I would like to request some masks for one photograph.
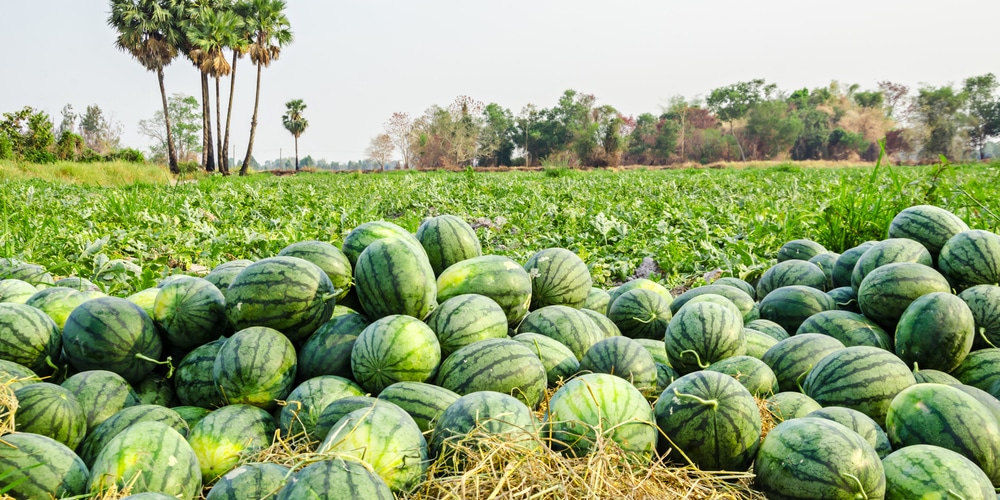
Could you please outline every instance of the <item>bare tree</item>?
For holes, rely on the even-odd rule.
[[[378,171],[383,172],[385,165],[392,159],[392,155],[397,146],[389,134],[382,133],[372,138],[369,147],[366,151],[367,157],[378,163],[380,167]]]
[[[408,113],[402,112],[395,112],[388,121],[384,124],[385,134],[390,140],[394,148],[398,149],[402,157],[402,161],[404,168],[410,168],[410,164],[412,157],[412,152],[411,133],[413,129],[413,122]]]

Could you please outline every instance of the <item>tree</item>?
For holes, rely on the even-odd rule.
[[[229,40],[228,45],[232,52],[232,58],[230,78],[230,87],[223,144],[225,173],[229,172],[230,132],[233,102],[235,91],[235,83],[237,63],[248,51],[252,35],[247,22],[243,21],[239,24]],[[240,0],[235,3],[232,8],[241,21],[248,17],[251,10],[249,1]]]
[[[956,152],[954,143],[959,130],[959,125],[961,118],[959,114],[965,103],[965,96],[948,85],[937,88],[926,86],[919,89],[915,104],[915,113],[924,131],[924,142],[921,151],[921,156],[926,159],[935,160],[940,154],[949,157],[954,157]]]
[[[796,115],[787,113],[788,107],[784,101],[778,100],[770,100],[757,103],[748,114],[747,135],[754,143],[754,147],[764,159],[770,159],[787,150],[795,143],[803,129],[803,124]]]
[[[392,155],[396,147],[392,139],[389,134],[383,133],[372,138],[369,146],[366,152],[367,157],[378,164],[380,172],[384,171],[385,164],[391,161]]]
[[[170,126],[167,97],[164,85],[163,69],[176,58],[179,35],[173,15],[177,0],[111,0],[111,11],[107,23],[119,33],[114,44],[121,50],[131,55],[148,70],[157,73],[160,90],[167,137],[169,167],[171,172],[179,173]]]
[[[168,99],[168,107],[178,159],[185,162],[197,160],[195,154],[201,151],[201,131],[203,122],[198,111],[199,103],[195,97],[176,93]],[[158,110],[151,119],[146,119],[139,122],[139,132],[154,141],[151,150],[152,158],[163,157],[166,153],[167,146],[166,139],[166,133],[162,111]]]
[[[67,104],[62,108],[61,113],[62,119],[56,133],[59,138],[66,134],[75,132],[75,124],[78,117],[76,113],[74,113],[73,108],[71,104]]]
[[[707,105],[720,120],[730,124],[730,134],[735,139],[740,151],[741,157],[745,162],[746,156],[734,132],[734,122],[747,116],[752,107],[769,96],[777,87],[773,84],[767,84],[764,79],[755,79],[747,82],[738,82],[734,84],[712,90],[706,101]]]
[[[480,140],[480,164],[487,164],[493,166],[510,165],[515,145],[515,139],[517,135],[513,116],[510,110],[502,107],[496,103],[490,103],[484,108],[483,115],[485,121]]]
[[[963,82],[963,92],[966,98],[966,111],[969,117],[969,137],[971,147],[976,150],[979,159],[985,158],[985,145],[991,137],[1000,134],[1000,101],[997,97],[997,91],[1000,86],[995,74],[989,73],[984,75],[968,78]]]
[[[257,67],[257,75],[254,108],[251,123],[250,137],[243,165],[240,170],[240,175],[246,175],[252,153],[258,117],[260,90],[260,84],[262,68],[267,67],[280,56],[281,49],[292,42],[293,37],[288,20],[284,12],[286,5],[285,0],[249,0],[245,21],[251,34],[251,40],[248,46],[248,53],[251,60]]]
[[[413,123],[408,113],[402,112],[394,112],[388,121],[383,126],[395,147],[399,150],[404,168],[409,168],[412,160],[412,145]]]
[[[900,122],[905,121],[908,108],[906,104],[910,90],[907,86],[889,81],[881,81],[877,83],[878,90],[883,94],[883,99],[887,117],[894,119]]]
[[[117,123],[106,117],[100,107],[95,104],[87,107],[85,112],[80,118],[79,130],[87,147],[99,154],[106,154],[118,148],[122,131],[120,123]]]
[[[306,129],[308,125],[308,121],[301,114],[307,107],[300,98],[285,103],[286,107],[286,112],[282,118],[283,126],[295,137],[295,171],[300,170],[298,155],[298,139]]]

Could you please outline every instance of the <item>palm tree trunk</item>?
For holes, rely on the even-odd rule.
[[[165,91],[163,68],[157,68],[157,73],[161,94],[167,137],[168,159],[169,169],[171,173],[178,174],[179,172],[175,147],[172,135],[167,99]]]
[[[247,175],[251,158],[257,123],[258,113],[261,73],[262,69],[260,63],[257,66],[257,73],[256,88],[254,110],[252,117],[249,141],[244,162],[240,170],[240,175],[242,176]]]
[[[205,167],[206,171],[211,172],[215,171],[216,161],[211,126],[211,111],[209,85],[208,80],[208,76],[206,72],[201,73],[205,113],[205,124],[206,156],[206,162]]]
[[[298,144],[298,135],[296,135],[295,138],[295,172],[299,171],[299,165]]]
[[[217,75],[215,79],[216,101],[216,136],[218,156],[219,159],[218,164],[219,172],[225,175],[229,173],[227,168],[228,158],[227,152],[223,148],[222,144],[221,121],[221,116],[220,83],[220,79]]]
[[[237,54],[234,50],[233,57],[232,68],[230,85],[229,100],[226,119],[225,134],[223,146],[223,150],[226,151],[226,158],[224,174],[229,175],[229,166],[228,157],[230,133],[230,127],[233,102],[233,96],[235,87],[235,83],[237,56]],[[235,162],[235,154],[233,159]]]

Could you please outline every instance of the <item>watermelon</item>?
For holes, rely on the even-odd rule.
[[[17,279],[28,283],[39,289],[54,285],[54,280],[51,274],[47,272],[43,266],[27,263],[19,263],[8,267],[4,266],[4,269],[0,270],[0,279]]]
[[[298,351],[297,368],[297,380],[302,381],[321,375],[334,375],[349,378],[353,376],[351,369],[350,356],[358,336],[370,323],[366,317],[351,309],[337,305],[330,320],[323,324],[306,340]]]
[[[517,333],[537,333],[555,339],[570,349],[578,359],[582,359],[589,348],[605,337],[599,327],[587,316],[579,310],[566,306],[556,305],[546,307],[533,311],[525,317],[518,327]]]
[[[722,306],[731,311],[732,314],[742,318],[742,313],[736,305],[732,301],[721,295],[705,293],[694,297],[687,301],[685,305],[700,302],[711,302]]]
[[[71,311],[88,298],[82,293],[69,287],[57,287],[53,286],[36,292],[25,301],[25,305],[34,307],[44,312],[52,318],[61,331]]]
[[[370,408],[377,403],[377,399],[369,396],[349,396],[343,398],[337,399],[328,404],[322,411],[316,422],[312,435],[318,438],[320,437],[325,438],[344,416],[356,410]]]
[[[973,344],[975,322],[971,310],[962,299],[949,293],[933,292],[920,297],[912,302],[903,313],[897,325],[895,336],[895,353],[909,366],[918,365],[927,368],[949,372],[958,367],[970,352]]]
[[[877,268],[888,264],[904,262],[922,264],[928,266],[933,266],[933,258],[927,249],[919,243],[913,240],[901,238],[899,239],[888,239],[874,243],[858,260],[852,273],[851,286],[857,290],[865,277],[872,271]]]
[[[161,327],[165,340],[183,349],[190,349],[230,333],[230,326],[225,310],[225,298],[220,290],[207,280],[190,277],[162,286],[154,302],[153,320]]]
[[[32,295],[38,291],[33,285],[24,281],[16,279],[0,279],[0,303],[17,303],[24,304]]]
[[[13,392],[18,404],[14,417],[17,432],[27,432],[47,436],[74,450],[82,442],[87,431],[87,418],[82,407],[70,391],[53,383],[41,382],[22,387]]]
[[[94,461],[102,449],[116,436],[125,429],[140,422],[158,422],[168,425],[183,435],[188,433],[189,427],[184,419],[176,412],[170,409],[154,405],[136,405],[124,409],[116,413],[97,426],[93,432],[88,433],[79,449],[80,458],[89,466],[93,465]]]
[[[611,374],[627,380],[644,393],[651,393],[655,391],[657,373],[653,358],[643,346],[635,341],[626,337],[613,337],[599,341],[591,347],[580,361],[580,370],[586,372]]]
[[[940,384],[916,384],[899,393],[892,401],[886,420],[886,430],[892,444],[897,448],[919,444],[935,445],[957,452],[973,462],[986,473],[994,487],[1000,485],[1000,424],[987,408],[972,396],[954,387]]]
[[[393,315],[405,315],[423,319],[437,306],[437,286],[434,272],[422,249],[413,245],[408,239],[390,237],[374,241],[359,255],[355,267],[355,286],[359,300],[367,315],[375,319]]]
[[[670,302],[654,291],[638,287],[627,291],[617,297],[609,307],[607,316],[617,327],[623,336],[635,339],[643,338],[658,339],[662,337],[672,316],[670,309]]]
[[[0,491],[16,499],[66,498],[85,495],[87,489],[87,482],[90,474],[88,468],[78,456],[64,444],[46,436],[30,433],[19,432],[4,435],[0,451]]]
[[[97,457],[92,468],[88,488],[90,492],[97,494],[113,486],[122,488],[128,485],[131,493],[160,492],[179,498],[192,500],[200,496],[202,481],[198,460],[192,448],[181,434],[172,428],[160,422],[140,422],[127,428],[110,440]]]
[[[508,339],[488,339],[470,345],[456,351],[441,364],[435,383],[460,395],[486,390],[512,395],[534,409],[543,399],[548,380],[544,365],[530,348],[519,342]]]
[[[886,500],[902,500],[912,498],[956,498],[993,500],[997,495],[987,475],[970,460],[958,453],[938,446],[919,444],[902,448],[882,459],[887,485]]]
[[[507,257],[495,255],[486,255],[465,260],[452,265],[441,272],[437,279],[437,301],[441,303],[455,296],[465,294],[477,294],[484,295],[494,300],[504,310],[510,327],[516,327],[527,314],[531,299],[532,287],[531,278],[523,267]]]
[[[31,370],[17,363],[0,359],[0,384],[5,385],[14,392],[21,387],[41,381],[40,377]]]
[[[36,373],[47,375],[52,373],[52,368],[48,365],[58,359],[62,342],[58,325],[45,313],[29,305],[14,303],[0,303],[0,332],[4,332],[0,339],[0,360],[16,363]]]
[[[744,328],[744,334],[746,341],[746,355],[759,359],[762,359],[767,350],[776,345],[778,341],[770,336],[753,329],[748,328]]]
[[[806,333],[816,333],[830,336],[842,342],[844,346],[866,345],[891,350],[892,344],[890,337],[879,325],[859,314],[841,310],[834,310],[820,312],[806,319],[796,332],[796,336]]]
[[[755,399],[747,389],[730,376],[712,371],[701,371],[685,375],[676,380],[663,391],[656,404],[655,415],[657,425],[667,439],[660,440],[659,449],[662,454],[671,453],[668,458],[675,462],[686,461],[703,470],[746,470],[752,461],[759,445],[762,432],[762,422]],[[672,455],[671,448],[675,448],[679,455]]]
[[[294,474],[276,496],[276,500],[292,500],[330,498],[385,500],[391,500],[395,498],[387,483],[375,473],[371,472],[366,464],[344,457],[337,457],[312,463]],[[252,498],[240,496],[235,498]]]
[[[189,429],[198,422],[210,413],[212,410],[195,406],[177,406],[170,409],[179,415],[186,423]]]
[[[341,248],[343,253],[349,260],[350,264],[356,268],[356,263],[361,253],[373,242],[383,238],[396,237],[407,240],[423,251],[420,242],[407,230],[395,224],[385,221],[373,221],[364,223],[352,229],[344,239]]]
[[[219,478],[205,497],[205,500],[236,500],[264,498],[270,498],[285,486],[288,481],[287,477],[290,473],[289,469],[285,466],[273,463],[253,463],[240,466]]]
[[[840,310],[858,313],[862,312],[858,304],[857,294],[853,287],[849,286],[845,286],[828,290],[827,293],[830,297],[834,299],[837,309]]]
[[[536,333],[522,333],[514,336],[513,340],[522,343],[538,356],[545,369],[549,387],[556,387],[562,382],[567,380],[580,371],[580,363],[570,349],[555,339]]]
[[[807,414],[804,418],[817,418],[835,421],[856,432],[866,440],[875,450],[879,457],[883,459],[893,451],[887,435],[882,428],[872,419],[859,411],[848,408],[836,406],[830,406],[821,409],[815,410]]]
[[[488,297],[476,294],[465,294],[453,297],[445,301],[427,317],[426,323],[435,334],[440,345],[442,357],[446,357],[456,350],[480,340],[492,338],[506,338],[508,328],[506,314],[498,304]]]
[[[666,353],[665,342],[660,340],[648,339],[635,339],[635,341],[646,349],[656,363],[669,364],[669,360]]]
[[[127,300],[139,306],[151,318],[154,316],[155,312],[154,308],[155,300],[159,293],[160,289],[155,287],[141,290],[125,298]]]
[[[811,398],[804,394],[796,392],[780,392],[768,398],[765,403],[767,409],[775,419],[776,421],[780,422],[804,417],[810,413],[823,408],[820,404]]]
[[[990,391],[993,385],[1000,382],[1000,348],[989,348],[972,352],[966,358],[951,374],[964,384],[973,386],[986,391]]]
[[[915,384],[915,378],[907,365],[893,354],[883,349],[869,346],[854,346],[834,351],[821,359],[813,368],[802,384],[803,392],[822,405],[827,406],[841,406],[857,410],[870,417],[882,426],[885,422],[886,415],[893,398],[903,390]]]
[[[425,439],[417,425],[407,413],[392,403],[379,401],[371,407],[352,411],[335,424],[318,449],[318,453],[334,453],[345,458],[350,457],[365,461],[385,482],[392,491],[406,491],[423,478],[428,467],[428,449]]]
[[[225,292],[228,288],[239,272],[253,263],[253,261],[244,259],[229,261],[218,265],[202,278],[213,284],[221,291]]]
[[[1000,400],[988,392],[974,387],[959,383],[952,386],[975,398],[979,402],[996,418],[998,423],[1000,423]]]
[[[219,391],[214,378],[214,365],[219,352],[226,340],[224,337],[195,348],[181,359],[173,376],[176,396],[181,404],[200,407],[208,409],[220,407],[226,404],[225,399]]]
[[[233,404],[215,410],[204,417],[191,428],[187,438],[200,466],[200,476],[205,483],[209,483],[236,467],[242,457],[262,448],[269,446],[276,427],[273,417],[262,409],[252,406],[240,404]]]
[[[590,309],[583,308],[579,311],[588,317],[589,317],[602,332],[605,338],[613,337],[622,335],[621,331],[613,321],[604,314]]]
[[[670,321],[665,336],[665,346],[670,364],[679,373],[684,374],[704,368],[717,361],[730,357],[744,355],[746,351],[746,344],[741,318],[729,310],[717,304],[708,302],[686,304]]]
[[[528,260],[524,266],[532,280],[532,293],[530,306],[532,310],[551,305],[563,305],[579,309],[584,305],[592,287],[592,280],[589,269],[582,259],[570,250],[559,248],[548,248],[535,253]]]
[[[770,431],[762,442],[754,464],[755,484],[770,500],[801,499],[830,499],[883,498],[886,486],[883,467],[878,455],[871,445],[855,432],[836,422],[817,418],[801,418],[782,422]]]
[[[441,414],[453,403],[459,399],[459,395],[447,389],[429,384],[418,382],[398,382],[387,387],[379,394],[378,399],[384,400],[399,406],[411,416],[423,433],[433,429]]]
[[[773,321],[761,318],[746,323],[744,328],[752,329],[769,336],[778,341],[779,341],[789,338],[790,334],[779,324]]]
[[[585,301],[584,300],[583,308],[593,310],[602,314],[602,315],[607,313],[610,300],[610,294],[606,291],[597,287],[592,287]]]
[[[81,371],[103,369],[117,373],[131,383],[137,383],[154,369],[162,351],[162,341],[151,318],[138,306],[125,299],[113,297],[103,297],[86,301],[72,311],[62,332],[63,347],[70,362],[75,368]]]
[[[776,376],[769,366],[759,359],[745,355],[727,358],[711,364],[706,370],[722,373],[731,376],[747,389],[754,397],[765,398],[780,391]]]
[[[720,295],[728,299],[737,307],[744,322],[745,323],[755,320],[759,318],[759,312],[752,296],[735,287],[718,284],[712,284],[691,289],[676,297],[670,304],[671,313],[676,314],[679,309],[692,299],[705,294],[711,294]]]
[[[598,451],[599,441],[612,441],[637,462],[649,462],[657,445],[657,430],[652,409],[640,391],[623,379],[607,374],[594,373],[582,375],[571,380],[556,391],[550,399],[543,429],[543,436],[551,440],[551,448],[579,457]]]
[[[928,249],[932,256],[936,259],[945,243],[952,237],[961,232],[969,230],[968,225],[954,214],[945,209],[929,205],[915,205],[907,208],[898,213],[891,221],[888,230],[888,238],[908,238],[918,242]]]
[[[829,290],[835,287],[833,281],[833,273],[839,254],[832,252],[824,252],[826,253],[819,254],[808,260],[810,263],[814,264],[822,270],[826,276],[827,280],[824,289]]]
[[[316,377],[303,382],[293,389],[286,399],[286,404],[281,408],[279,416],[279,427],[285,437],[293,436],[303,432],[315,439],[324,437],[315,435],[315,426],[323,410],[332,402],[338,399],[351,396],[361,396],[365,393],[358,385],[350,380],[336,376],[329,375]]]
[[[815,288],[798,285],[792,285],[779,288],[773,291],[758,304],[761,317],[775,322],[782,326],[789,334],[796,332],[803,322],[809,317],[817,313],[836,309],[836,304],[830,296]]]
[[[298,341],[306,338],[331,317],[336,293],[331,281],[319,267],[308,261],[295,257],[280,256],[263,259],[244,268],[233,280],[225,293],[226,313],[236,331],[255,326],[269,327],[280,332],[293,341]]]
[[[328,243],[314,240],[295,242],[279,251],[278,256],[286,256],[297,257],[313,263],[323,270],[333,285],[337,301],[346,296],[351,287],[353,275],[352,264],[340,249]]]
[[[953,384],[962,384],[958,379],[947,373],[938,370],[926,369],[914,369],[913,373],[917,383],[930,383]]]
[[[442,413],[435,427],[430,445],[432,455],[446,455],[446,461],[456,465],[463,464],[461,453],[466,447],[479,451],[495,446],[497,442],[529,450],[538,449],[540,445],[537,421],[531,410],[522,402],[511,396],[490,391],[481,391],[464,395],[454,402]],[[493,438],[481,444],[476,441]]]
[[[662,393],[662,391],[681,376],[672,368],[668,365],[661,363],[655,363],[657,370],[656,390]]]
[[[851,248],[843,252],[837,259],[832,272],[833,286],[836,288],[851,286],[851,281],[854,269],[857,261],[865,251],[873,245],[876,241],[867,241],[859,245]]]
[[[770,293],[779,288],[796,285],[811,287],[825,292],[827,286],[827,278],[823,270],[816,265],[805,260],[792,259],[780,262],[764,272],[756,287],[756,300],[762,300]]]
[[[827,251],[823,245],[807,239],[796,239],[784,243],[779,249],[776,256],[779,263],[792,259],[807,260],[817,255]]]
[[[858,303],[863,314],[886,329],[893,329],[908,305],[921,296],[933,292],[950,292],[951,288],[947,280],[939,273],[932,268],[918,263],[903,262],[884,265],[870,272],[861,283],[858,289]]]
[[[751,297],[755,296],[756,291],[754,286],[744,280],[734,277],[721,277],[712,282],[713,285],[721,285],[734,287],[742,291],[746,294]]]
[[[994,285],[977,285],[963,291],[958,295],[966,304],[972,312],[975,324],[975,337],[973,348],[977,349],[1000,346],[1000,286]]]
[[[659,295],[667,302],[668,306],[672,303],[673,297],[671,293],[662,285],[646,278],[636,278],[625,283],[615,288],[609,292],[609,309],[620,296],[627,292],[638,288],[648,290],[655,292]]]
[[[957,234],[948,240],[942,248],[938,261],[938,267],[946,278],[959,290],[978,285],[996,284],[1000,283],[1000,235],[984,230],[969,230]]]
[[[212,376],[215,384],[227,404],[247,404],[259,407],[269,411],[275,409],[277,405],[276,400],[283,399],[289,394],[295,379],[296,369],[296,356],[294,348],[288,338],[277,331],[270,328],[257,326],[246,328],[237,332],[222,344],[214,361]]]
[[[425,251],[436,277],[446,268],[458,262],[482,255],[481,244],[473,228],[466,222],[457,216],[445,214],[423,220],[417,230],[416,237]]]
[[[104,370],[93,370],[79,373],[68,378],[60,385],[71,393],[80,405],[86,418],[86,433],[91,432],[108,418],[124,408],[139,404],[138,397],[124,378],[112,372]]]
[[[417,318],[404,315],[390,315],[377,320],[363,330],[356,341],[351,356],[351,363],[354,379],[367,391],[376,394],[392,383],[403,381],[423,382],[432,378],[435,374],[441,359],[441,349],[433,330]],[[385,240],[379,240],[368,248],[372,249],[376,245]],[[358,262],[364,262],[363,255]]]
[[[80,292],[103,292],[103,290],[96,284],[85,278],[73,276],[56,280],[53,285],[56,287],[65,287],[73,289]]]

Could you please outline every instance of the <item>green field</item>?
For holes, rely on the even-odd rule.
[[[386,218],[414,232],[424,217],[446,213],[458,215],[474,225],[487,253],[503,254],[523,263],[531,253],[550,246],[572,249],[590,265],[596,284],[606,287],[629,279],[644,258],[652,258],[661,270],[652,277],[675,287],[714,269],[749,279],[764,271],[782,242],[797,238],[811,238],[838,252],[865,240],[884,238],[883,230],[895,212],[913,204],[928,203],[949,208],[975,228],[998,230],[1000,202],[993,180],[1000,178],[999,166],[805,168],[788,163],[766,168],[598,171],[551,170],[536,172],[409,172],[377,175],[308,173],[295,176],[208,177],[171,186],[157,181],[106,187],[6,176],[0,186],[3,209],[0,255],[43,265],[55,276],[78,275],[92,279],[108,259],[128,259],[142,268],[141,279],[116,279],[111,275],[102,276],[113,292],[126,293],[149,285],[166,275],[239,258],[255,259],[276,254],[282,247],[299,240],[316,239],[339,244],[346,233],[363,222]]]

